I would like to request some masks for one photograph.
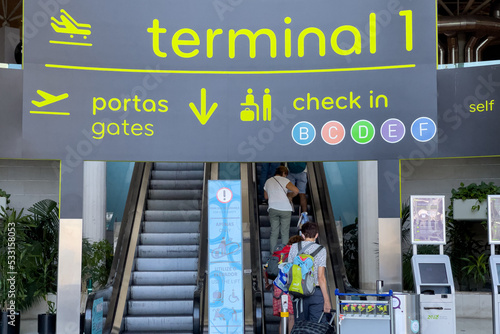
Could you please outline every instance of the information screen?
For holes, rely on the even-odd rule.
[[[444,263],[419,263],[419,267],[421,279],[422,284],[444,284],[448,283],[448,280],[446,271],[446,267]]]

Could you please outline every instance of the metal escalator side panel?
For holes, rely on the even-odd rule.
[[[317,217],[317,221],[320,226],[320,240],[323,244],[327,246],[329,254],[331,271],[334,281],[333,281],[335,288],[330,287],[332,294],[336,287],[342,294],[352,289],[352,287],[348,280],[343,259],[343,251],[341,247],[335,221],[329,193],[327,186],[325,171],[322,162],[308,163],[309,179],[309,183],[311,191],[313,208]],[[324,230],[324,235],[321,234]]]

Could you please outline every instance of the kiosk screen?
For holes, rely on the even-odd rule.
[[[496,265],[497,273],[497,277],[499,277],[500,279],[500,265],[498,262]]]
[[[419,266],[421,281],[424,284],[447,284],[448,282],[445,264],[443,263],[419,263]]]

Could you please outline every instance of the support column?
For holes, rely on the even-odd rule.
[[[57,312],[56,333],[78,333],[80,326],[81,269],[82,241],[82,210],[83,178],[83,164],[79,164],[73,168],[62,171],[61,181],[59,246],[58,265]]]
[[[379,181],[378,186],[378,197],[382,199],[379,204],[379,279],[384,281],[384,290],[402,291],[402,263],[401,240],[400,205],[399,182],[399,160],[378,160]]]
[[[358,250],[360,278],[360,288],[365,291],[375,291],[376,287],[376,282],[379,278],[378,251],[378,168],[377,161],[360,161],[358,164],[358,213]]]
[[[16,64],[15,57],[15,49],[17,45],[20,41],[20,32],[18,28],[8,27],[10,26],[0,27],[0,63],[5,63]]]
[[[84,164],[83,211],[83,238],[89,238],[92,242],[104,240],[106,236],[106,162],[94,161],[85,161]]]

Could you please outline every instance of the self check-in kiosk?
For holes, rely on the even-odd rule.
[[[412,265],[416,292],[420,299],[420,329],[422,334],[456,334],[455,296],[455,291],[449,257],[445,255],[414,255],[412,258]]]
[[[494,333],[496,334],[500,333],[500,278],[499,280],[500,272],[500,255],[491,255],[490,258],[490,269],[492,281],[492,300],[493,306],[492,304],[493,316],[492,314],[493,321],[493,325]]]
[[[500,255],[495,255],[495,246],[500,243],[500,195],[488,195],[488,227],[489,241],[491,248],[491,254],[489,262],[492,281],[492,306],[493,330],[494,334],[500,334]]]
[[[411,227],[413,250],[412,264],[415,289],[420,301],[420,334],[456,334],[455,290],[449,257],[443,254],[446,242],[444,196],[411,196]],[[420,244],[439,246],[439,255],[423,255],[417,254],[417,246]]]

